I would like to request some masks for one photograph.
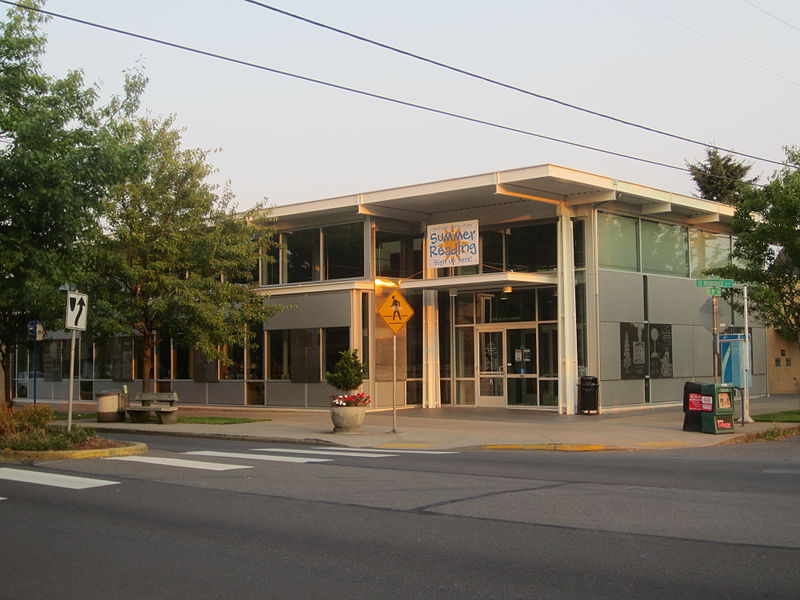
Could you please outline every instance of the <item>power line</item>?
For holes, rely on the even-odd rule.
[[[22,5],[10,0],[0,0],[1,3],[87,26],[150,42],[208,57],[327,87],[424,111],[502,130],[550,141],[643,163],[684,172],[692,174],[689,168],[579,143],[484,120],[391,97],[273,68],[172,42],[58,13],[40,8]]]
[[[746,3],[760,11],[777,20],[781,22],[789,27],[798,31],[800,31],[800,28],[787,21],[780,17],[766,10],[752,2],[748,0],[742,0]]]
[[[243,0],[246,2],[274,12],[354,39],[430,64],[500,87],[560,105],[565,107],[631,127],[712,149],[735,155],[785,167],[786,163],[702,142],[692,138],[672,133],[574,104],[533,91],[529,90],[451,65],[357,34],[264,3],[257,0]]]
[[[733,54],[759,68],[795,86],[800,87],[800,83],[788,78],[773,70],[729,47],[719,42],[697,30],[681,22],[671,16],[641,0],[634,0],[639,4],[658,14],[704,39],[709,42],[722,48],[728,52]]]

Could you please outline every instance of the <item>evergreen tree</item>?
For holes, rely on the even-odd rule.
[[[345,350],[340,352],[340,357],[336,364],[333,372],[326,372],[326,382],[333,387],[343,392],[347,395],[351,394],[363,383],[365,367],[358,356],[357,350]]]
[[[687,163],[690,172],[701,198],[726,204],[736,206],[741,202],[742,196],[753,184],[756,179],[745,179],[752,166],[737,160],[731,154],[722,155],[714,148],[708,148],[705,162]]]

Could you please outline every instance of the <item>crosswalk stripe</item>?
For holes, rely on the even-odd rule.
[[[255,448],[250,451],[263,452],[279,452],[297,454],[310,454],[336,456],[348,456],[374,458],[389,457],[396,456],[396,454],[363,452],[356,452],[342,451],[338,449],[334,450],[326,450],[322,449],[314,450],[306,450],[283,448]]]
[[[211,451],[190,451],[183,454],[228,458],[238,458],[254,460],[260,460],[280,462],[302,463],[319,462],[330,462],[329,459],[286,456],[264,455],[242,453]]]
[[[239,469],[250,469],[254,467],[247,465],[237,465],[185,459],[180,459],[160,457],[142,456],[122,456],[118,457],[109,457],[104,460],[115,460],[135,462],[166,466],[197,469],[215,471],[221,471]]]
[[[371,448],[336,448],[337,451],[346,452],[382,453],[389,452],[393,455],[400,454],[415,454],[438,455],[456,454],[459,452],[453,451],[414,450],[402,449],[397,449],[393,448],[389,449]],[[318,449],[323,449],[326,447],[314,447]]]
[[[8,468],[0,468],[0,479],[70,489],[75,489],[75,490],[119,484],[120,482],[47,473],[27,470]]]

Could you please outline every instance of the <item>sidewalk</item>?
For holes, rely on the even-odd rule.
[[[297,410],[287,409],[180,405],[180,416],[224,416],[268,420],[254,423],[215,425],[182,423],[172,424],[96,423],[92,421],[76,421],[81,425],[105,432],[140,434],[166,434],[213,438],[245,439],[263,442],[286,442],[321,444],[354,447],[428,449],[482,448],[487,449],[630,450],[713,446],[771,429],[773,423],[736,424],[734,433],[718,435],[682,431],[683,415],[681,406],[645,409],[598,415],[565,415],[518,409],[489,409],[465,407],[433,409],[405,408],[397,410],[397,433],[392,433],[393,417],[391,410],[369,411],[361,433],[333,434],[328,410]],[[800,408],[800,398],[794,394],[751,399],[751,415]],[[95,403],[75,403],[74,412],[95,410]],[[783,424],[788,428],[795,424]]]

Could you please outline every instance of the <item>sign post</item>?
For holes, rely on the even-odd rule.
[[[722,294],[722,288],[734,288],[734,280],[730,279],[696,279],[696,286],[706,288],[708,293],[712,300],[713,324],[712,328],[713,334],[713,348],[714,378],[716,383],[720,383],[721,379],[721,364],[719,345],[719,328],[718,305],[718,299]]]
[[[67,295],[67,300],[65,322],[65,329],[72,329],[71,338],[70,361],[69,394],[68,395],[68,417],[67,432],[71,431],[72,423],[72,410],[74,389],[75,357],[76,331],[84,331],[86,326],[88,307],[88,295],[70,291]]]
[[[414,313],[412,308],[398,290],[393,290],[381,304],[377,312],[393,332],[393,367],[392,390],[392,400],[393,420],[392,433],[397,433],[396,417],[396,387],[397,345],[396,343],[397,335]]]
[[[33,400],[34,406],[37,402],[37,390],[38,368],[37,343],[43,339],[44,335],[44,330],[42,324],[36,320],[28,322],[28,331],[33,343],[33,370],[29,369],[29,373],[33,371]]]

